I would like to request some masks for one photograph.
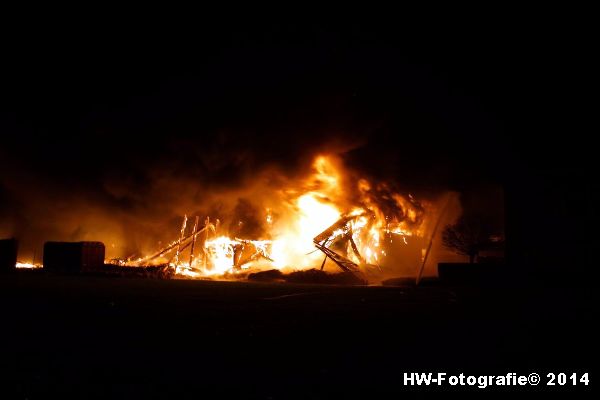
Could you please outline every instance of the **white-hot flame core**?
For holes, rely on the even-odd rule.
[[[341,214],[334,205],[321,202],[315,193],[307,193],[298,198],[295,205],[297,210],[296,218],[283,226],[279,226],[276,235],[277,239],[273,241],[271,253],[271,257],[274,261],[274,266],[280,268],[286,267],[296,269],[302,269],[315,265],[315,260],[322,259],[321,253],[311,253],[314,249],[313,238],[338,220]]]

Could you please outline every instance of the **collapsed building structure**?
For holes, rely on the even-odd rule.
[[[143,251],[125,258],[112,258],[105,261],[105,247],[100,242],[46,243],[44,250],[44,268],[56,272],[89,272],[100,269],[113,272],[127,271],[164,276],[236,278],[246,272],[255,272],[273,269],[289,273],[313,269],[324,270],[326,265],[361,278],[389,273],[396,276],[420,274],[432,243],[427,244],[428,228],[425,222],[433,214],[430,205],[416,200],[409,194],[401,194],[384,182],[373,184],[365,179],[350,176],[339,164],[324,156],[315,158],[312,173],[305,178],[288,182],[288,186],[265,195],[262,191],[237,201],[243,201],[247,210],[250,198],[256,205],[254,213],[224,213],[218,216],[229,220],[224,228],[219,219],[207,217],[201,221],[199,216],[189,220],[186,214],[174,240],[153,251]],[[239,229],[240,226],[260,226],[257,230]],[[247,217],[251,223],[245,225]]]

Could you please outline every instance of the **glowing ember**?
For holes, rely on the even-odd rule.
[[[28,263],[21,262],[17,262],[16,264],[16,268],[23,269],[35,269],[42,268],[42,265],[38,264]]]

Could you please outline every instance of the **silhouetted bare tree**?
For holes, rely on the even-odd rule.
[[[463,214],[455,224],[446,226],[442,233],[442,241],[444,246],[450,250],[462,255],[468,256],[470,263],[474,263],[475,259],[478,255],[480,251],[486,248],[490,245],[493,233],[489,226],[484,219],[476,216],[464,216]]]

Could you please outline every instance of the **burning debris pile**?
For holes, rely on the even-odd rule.
[[[288,273],[319,268],[323,270],[327,264],[339,271],[362,277],[381,273],[392,264],[405,263],[414,274],[418,269],[425,255],[428,218],[431,214],[431,205],[394,191],[385,183],[372,184],[364,179],[346,174],[334,157],[320,156],[313,161],[311,174],[270,195],[262,207],[260,232],[253,237],[242,229],[232,234],[221,223],[219,219],[208,217],[200,225],[200,217],[196,216],[193,223],[185,215],[176,240],[148,255],[110,260],[110,264],[125,267],[139,267],[153,265],[168,265],[176,275],[195,278],[212,277],[231,279],[254,272],[277,270]],[[246,221],[240,219],[237,225],[242,226]]]

